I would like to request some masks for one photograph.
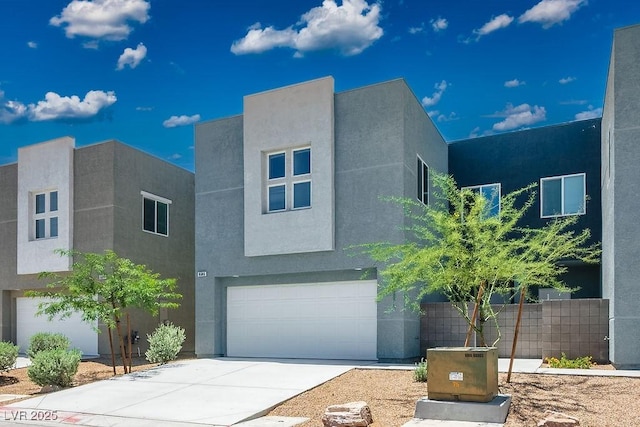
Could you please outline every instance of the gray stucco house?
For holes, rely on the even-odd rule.
[[[24,290],[43,288],[47,281],[37,279],[41,271],[65,272],[70,270],[72,259],[54,253],[55,248],[84,252],[102,252],[109,249],[140,264],[144,264],[164,277],[178,278],[179,291],[184,295],[180,310],[164,311],[156,318],[140,313],[132,313],[131,325],[142,337],[154,330],[161,321],[168,320],[187,329],[184,351],[194,351],[194,174],[116,141],[112,141],[76,148],[74,138],[64,137],[18,149],[18,163],[0,166],[0,302],[1,340],[16,342],[23,353],[27,349],[29,337],[36,332],[62,332],[71,338],[73,346],[81,349],[85,355],[110,354],[107,334],[95,332],[77,316],[61,321],[48,322],[47,317],[35,316],[39,300],[24,297]],[[144,352],[148,342],[143,338],[137,343]]]
[[[448,147],[403,79],[334,94],[334,80],[329,77],[244,97],[244,114],[196,124],[196,352],[197,356],[286,357],[353,359],[404,359],[416,356],[419,350],[419,323],[418,314],[400,310],[389,312],[392,301],[376,303],[377,271],[371,260],[347,249],[353,245],[377,241],[402,242],[406,237],[401,227],[405,219],[398,205],[380,200],[380,196],[417,197],[417,181],[421,181],[420,198],[428,203],[428,169],[447,171]]]
[[[405,81],[397,80],[334,94],[332,78],[325,78],[244,97],[243,114],[196,124],[196,352],[197,356],[294,357],[357,359],[406,359],[419,356],[419,320],[416,314],[401,310],[389,311],[394,301],[384,300],[376,304],[377,266],[348,247],[372,241],[400,242],[408,238],[401,229],[405,219],[397,206],[380,200],[380,196],[409,196],[429,204],[429,171],[452,173],[461,186],[504,194],[533,182],[539,183],[537,204],[524,220],[534,227],[556,216],[580,215],[578,228],[591,228],[594,241],[603,241],[602,265],[571,264],[564,280],[582,289],[570,298],[606,298],[609,302],[609,355],[617,367],[640,367],[640,322],[637,251],[638,173],[640,125],[640,25],[615,30],[603,117],[446,144]],[[541,292],[541,298],[569,297]]]

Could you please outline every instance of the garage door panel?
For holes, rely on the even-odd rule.
[[[244,286],[227,288],[227,355],[242,357],[277,357],[355,359],[375,359],[377,351],[377,312],[376,301],[377,283],[373,281],[290,285]]]
[[[84,356],[93,356],[98,355],[98,344],[97,333],[88,323],[83,322],[80,314],[76,314],[64,319],[60,319],[56,318],[49,322],[47,315],[36,316],[39,304],[45,300],[41,298],[25,298],[16,298],[16,344],[20,347],[19,351],[26,354],[31,336],[40,332],[61,333],[69,338],[71,342],[70,348],[77,348],[81,350]]]

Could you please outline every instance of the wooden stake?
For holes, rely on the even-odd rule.
[[[521,292],[517,320],[515,328],[509,367],[506,382],[510,384],[510,381],[515,354],[516,349],[519,330],[522,314],[523,306],[523,302],[525,298],[525,289],[524,285],[521,289]]]
[[[112,334],[111,330],[112,329],[107,326],[109,342],[110,346],[111,356],[113,370],[113,374],[115,377],[116,373],[116,370],[115,357],[113,345]]]
[[[130,322],[130,317],[128,311],[126,317],[127,322],[128,336],[128,361],[129,367],[128,372],[131,373],[132,359],[131,353],[132,345],[131,327]]]
[[[482,281],[479,288],[475,303],[474,309],[466,337],[464,346],[468,348],[474,325],[475,324],[479,307],[480,302],[484,291],[485,281]]]

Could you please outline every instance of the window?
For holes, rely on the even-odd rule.
[[[311,208],[311,148],[291,149],[267,154],[266,212],[274,212],[307,208]]]
[[[465,187],[462,189],[468,189],[475,193],[482,195],[485,199],[485,217],[494,217],[499,215],[500,211],[501,183],[494,183],[490,184],[475,186]]]
[[[549,217],[573,215],[580,215],[586,213],[586,188],[585,181],[586,175],[583,173],[541,179],[541,218]]]
[[[429,167],[422,160],[418,155],[417,160],[417,199],[423,203],[423,204],[428,205],[429,201]]]
[[[39,239],[54,238],[58,237],[58,193],[56,190],[33,193],[33,213],[32,222],[33,230],[32,235],[34,239]]]
[[[142,191],[141,193],[143,197],[143,215],[142,219],[144,231],[164,236],[168,236],[169,226],[169,206],[172,202],[170,200]]]

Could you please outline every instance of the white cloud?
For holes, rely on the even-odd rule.
[[[504,131],[511,130],[537,123],[538,122],[546,120],[546,111],[544,107],[540,107],[536,105],[532,107],[528,104],[525,103],[515,107],[511,104],[508,103],[504,111],[495,113],[494,117],[504,117],[504,120],[493,125],[493,130],[498,131]]]
[[[66,37],[71,38],[78,36],[117,41],[126,39],[133,30],[129,24],[130,21],[145,23],[149,18],[150,3],[144,0],[73,0],[62,10],[61,14],[53,17],[49,21],[51,25],[60,27],[64,26]]]
[[[437,19],[431,19],[430,23],[434,32],[438,32],[447,29],[449,24],[447,19],[445,19],[440,17]]]
[[[184,126],[192,124],[200,120],[200,114],[194,114],[196,115],[188,116],[184,115],[178,116],[172,116],[168,119],[163,122],[163,126],[167,128],[171,128],[180,126]]]
[[[570,19],[571,15],[581,7],[587,4],[587,0],[543,0],[528,10],[518,18],[519,23],[530,22],[540,23],[546,29],[556,24],[559,24],[566,20]]]
[[[458,118],[457,114],[454,112],[450,112],[449,115],[442,114],[438,115],[437,120],[439,122],[446,122],[454,120],[457,120]]]
[[[94,117],[102,110],[108,107],[117,101],[115,93],[111,91],[107,92],[94,90],[88,92],[82,100],[78,96],[74,95],[69,97],[65,96],[61,96],[54,92],[49,92],[45,95],[45,99],[37,102],[26,105],[18,101],[4,101],[4,93],[0,90],[0,123],[9,124],[19,120],[40,121],[69,120],[75,120],[88,119]]]
[[[560,84],[567,84],[572,82],[576,80],[576,78],[574,77],[568,76],[570,77],[562,78],[559,81]]]
[[[444,79],[440,83],[436,83],[434,87],[436,89],[431,97],[425,96],[422,100],[422,106],[429,107],[434,105],[439,102],[444,92],[448,88],[448,84]]]
[[[136,111],[152,111],[153,109],[153,107],[145,106],[138,106],[137,108],[136,106]]]
[[[253,53],[259,53],[279,47],[287,47],[296,50],[295,56],[300,57],[305,52],[329,49],[336,49],[346,56],[358,54],[370,46],[383,35],[383,30],[379,26],[381,6],[377,3],[370,5],[364,0],[343,0],[339,7],[334,0],[324,0],[322,6],[313,8],[301,16],[300,22],[283,30],[275,29],[272,25],[265,28],[259,23],[250,27],[245,37],[232,43],[231,52],[237,55]]]
[[[511,88],[517,87],[521,86],[526,85],[526,82],[518,80],[519,79],[514,79],[512,80],[507,81],[504,83],[504,87]]]
[[[603,112],[603,108],[598,108],[594,109],[593,106],[589,105],[588,110],[576,114],[575,116],[575,120],[583,120],[597,118],[601,117]]]
[[[407,31],[411,34],[415,34],[423,32],[425,28],[424,24],[423,22],[420,26],[416,27],[410,27]]]
[[[119,57],[116,69],[122,71],[127,64],[132,69],[137,67],[140,63],[146,56],[147,52],[147,48],[140,42],[135,49],[129,48],[125,48],[123,52]]]
[[[170,156],[169,157],[170,160],[178,160],[183,157],[182,156],[182,155],[178,153],[175,153]]]
[[[510,25],[514,18],[506,14],[501,14],[501,15],[494,17],[480,28],[473,31],[477,36],[478,39],[483,36],[500,29],[505,28]]]
[[[27,42],[28,47],[34,49],[36,49],[38,46],[37,42],[33,41],[28,41],[30,42]]]
[[[35,104],[29,104],[29,116],[31,121],[41,121],[67,119],[84,119],[92,117],[99,113],[103,109],[115,103],[117,99],[113,91],[108,92],[92,90],[88,92],[82,100],[75,95],[69,97],[65,96],[61,96],[54,92],[49,92],[45,95],[45,99]]]

